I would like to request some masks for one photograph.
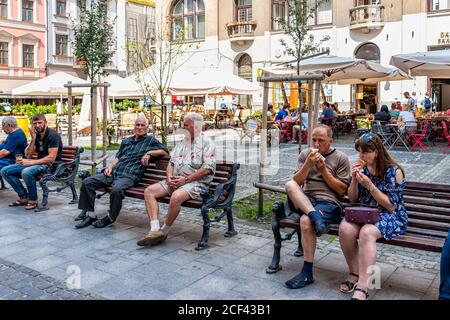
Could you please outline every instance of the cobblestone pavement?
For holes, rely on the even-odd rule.
[[[15,300],[86,300],[103,299],[102,297],[94,295],[83,290],[75,289],[68,289],[67,284],[53,278],[46,276],[39,272],[23,266],[0,259],[0,299]]]
[[[195,252],[194,247],[200,237],[202,221],[198,210],[183,209],[167,241],[159,246],[148,248],[136,247],[136,241],[150,229],[143,202],[133,199],[125,199],[123,210],[115,224],[103,229],[87,228],[75,231],[73,218],[79,213],[75,205],[67,205],[70,195],[65,193],[50,196],[50,210],[39,213],[29,212],[21,208],[10,208],[6,205],[16,198],[11,190],[0,190],[0,292],[0,299],[240,299],[349,299],[337,290],[347,271],[345,262],[336,237],[324,236],[319,239],[314,267],[315,283],[302,290],[289,290],[282,284],[297,273],[304,259],[293,256],[297,239],[283,245],[281,262],[284,270],[272,275],[265,274],[265,269],[270,263],[273,250],[273,237],[269,226],[247,223],[236,218],[237,237],[223,238],[226,222],[212,223],[209,249]],[[381,269],[381,290],[372,290],[371,299],[436,299],[439,285],[439,254],[379,244],[377,264]],[[448,183],[450,156],[437,153],[425,154],[419,153],[393,152],[393,156],[404,165],[411,180]],[[257,192],[252,184],[258,179],[258,172],[256,143],[243,145],[237,143],[225,153],[228,159],[232,156],[241,163],[236,200]],[[279,168],[265,179],[270,183],[281,185],[289,179],[295,169],[298,146],[282,145],[280,151],[274,149],[270,154],[272,163],[279,163]],[[65,283],[71,276],[70,269],[79,270],[81,289],[68,290]],[[348,141],[338,140],[336,145],[354,160],[358,157]],[[109,198],[106,196],[96,202],[97,213],[101,216],[107,212]],[[220,154],[221,141],[236,140],[228,130],[226,135],[215,136]],[[162,218],[167,206],[161,205]]]

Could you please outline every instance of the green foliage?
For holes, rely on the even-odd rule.
[[[107,146],[107,150],[110,151],[119,150],[120,146],[120,144],[114,143],[116,144],[111,144]],[[103,146],[102,144],[98,144],[96,147],[96,150],[102,150]],[[88,146],[84,146],[82,147],[86,150],[90,150],[92,149],[90,145]]]
[[[82,104],[80,102],[79,104],[73,105],[72,109],[72,113],[74,113],[79,114],[81,111]]]
[[[80,17],[78,21],[72,20],[72,27],[74,34],[74,40],[72,44],[74,55],[83,66],[84,71],[89,77],[92,83],[98,76],[106,74],[105,68],[110,63],[116,49],[115,46],[114,22],[111,23],[108,17],[108,0],[95,0],[91,1],[90,8],[85,8],[82,1],[78,0],[78,6],[80,9]]]
[[[257,111],[252,114],[246,117],[245,121],[251,120],[249,119],[253,119],[262,121],[262,111]]]
[[[273,217],[272,209],[274,201],[280,201],[284,202],[286,197],[285,195],[268,191],[264,192],[263,218],[258,219],[258,194],[254,194],[238,201],[233,202],[233,215],[238,218],[244,220],[248,221],[261,223],[266,224],[271,224]],[[217,213],[214,209],[209,214],[212,219]]]
[[[120,102],[116,102],[114,105],[114,109],[117,111],[127,111],[129,107],[130,108],[134,108],[139,107],[139,101],[124,99],[126,100],[124,100]]]
[[[41,105],[35,106],[37,105],[33,102],[34,103],[30,103],[23,105],[19,105],[17,104],[12,106],[11,111],[12,115],[25,115],[31,120],[32,117],[36,114],[56,114],[57,112],[57,108],[56,103],[54,103],[50,105]]]

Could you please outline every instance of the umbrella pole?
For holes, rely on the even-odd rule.
[[[263,102],[262,123],[262,128],[260,138],[260,150],[259,173],[259,183],[264,183],[264,168],[266,160],[267,154],[267,119],[268,103],[268,99],[269,87],[268,82],[264,82]],[[263,190],[259,187],[258,200],[258,218],[262,218],[264,214],[263,209],[264,201],[264,197]]]
[[[320,98],[321,82],[320,80],[317,80],[316,79],[314,88],[315,90],[314,108],[313,125],[312,130],[317,127],[318,123],[319,111],[319,102]]]
[[[71,146],[73,145],[73,138],[72,119],[72,87],[68,87],[68,145]],[[68,84],[70,84],[73,82],[69,81],[68,80]]]
[[[97,110],[97,105],[96,101],[97,97],[97,87],[94,83],[91,89],[91,151],[92,171],[92,175],[96,174],[96,143],[96,132]]]
[[[312,104],[313,98],[313,83],[312,81],[308,81],[308,123],[306,124],[307,128],[307,133],[308,137],[307,142],[309,147],[311,147],[312,135],[312,128],[313,102]]]
[[[103,138],[102,136],[103,143],[102,148],[103,153],[102,158],[104,159],[102,163],[103,163],[103,167],[106,167],[106,159],[108,139],[107,130],[107,126],[108,100],[108,87],[104,86],[103,89],[103,129],[102,127],[103,133],[102,131]]]

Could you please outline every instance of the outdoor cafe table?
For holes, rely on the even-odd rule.
[[[388,146],[388,150],[390,150],[398,144],[402,147],[407,148],[405,149],[409,151],[409,146],[406,140],[406,127],[402,124],[387,124],[386,126],[388,127],[390,131],[393,135],[392,140],[393,142]]]

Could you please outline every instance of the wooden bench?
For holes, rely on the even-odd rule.
[[[83,151],[83,149],[75,146],[64,146],[63,148],[61,161],[55,161],[50,168],[48,172],[36,176],[36,181],[38,181],[43,191],[43,197],[42,202],[35,211],[41,211],[48,210],[48,197],[50,192],[60,192],[68,187],[71,188],[73,199],[68,203],[71,204],[77,203],[78,198],[75,186],[75,178],[78,170],[80,159],[80,155]],[[62,184],[64,185],[55,189],[50,189],[46,184],[51,181]],[[1,190],[5,188],[3,179],[0,175]],[[38,157],[36,153],[33,157],[34,158]]]
[[[221,161],[218,161],[216,167],[216,173],[207,193],[202,195],[203,200],[196,200],[190,199],[181,205],[185,207],[201,209],[201,213],[203,220],[203,231],[202,236],[195,249],[199,251],[208,247],[210,223],[211,223],[208,213],[210,209],[218,209],[222,211],[215,216],[214,221],[219,222],[226,214],[228,225],[228,229],[225,234],[225,237],[230,237],[237,234],[234,227],[232,212],[232,203],[235,192],[237,178],[237,174],[240,164]],[[126,189],[124,194],[128,197],[139,199],[144,199],[144,190],[150,185],[166,179],[166,169],[169,163],[170,157],[156,158],[151,160],[145,172],[143,177],[136,186]],[[166,196],[158,199],[158,202],[165,203],[170,203],[170,197]],[[109,193],[112,188],[107,188],[101,191]],[[99,198],[104,194],[101,194],[96,197]]]
[[[415,182],[408,182],[404,192],[404,200],[409,219],[408,227],[404,235],[400,236],[388,241],[382,238],[377,242],[398,246],[435,252],[441,252],[445,240],[450,226],[450,185],[430,184]],[[275,241],[274,248],[274,252],[271,265],[265,270],[269,273],[273,273],[281,270],[280,261],[280,252],[283,241],[290,240],[297,232],[298,240],[298,248],[294,255],[299,256],[303,255],[301,243],[299,219],[298,215],[287,218],[283,210],[284,204],[278,202],[274,204],[274,219],[272,225]],[[286,194],[284,188],[269,185],[265,184],[255,183],[255,187],[262,189]],[[328,234],[337,236],[339,225],[331,225]],[[294,229],[284,237],[281,237],[281,228],[289,228]],[[350,203],[344,203],[344,210]]]
[[[78,198],[75,186],[75,178],[77,174],[79,166],[81,153],[84,151],[83,148],[72,146],[64,146],[62,153],[62,160],[54,162],[49,172],[38,176],[37,179],[43,191],[43,197],[42,202],[35,211],[39,211],[48,210],[48,197],[50,192],[60,192],[69,187],[71,190],[73,198],[68,204],[73,204],[78,202]],[[53,182],[64,185],[51,190],[47,185],[48,182]]]

